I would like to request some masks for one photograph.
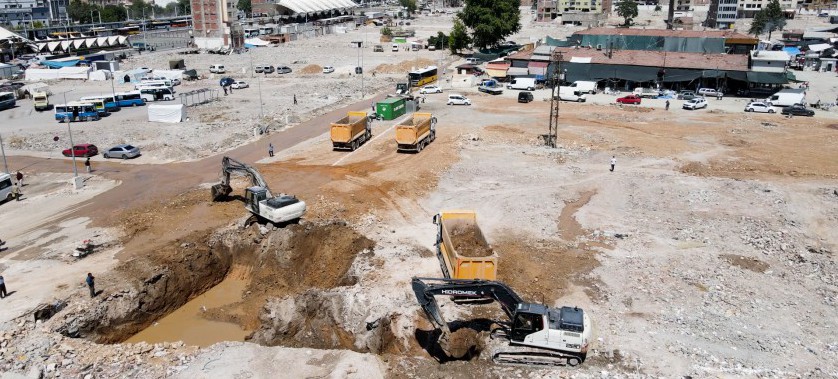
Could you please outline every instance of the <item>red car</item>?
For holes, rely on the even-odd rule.
[[[641,103],[641,99],[642,98],[637,95],[630,95],[623,97],[615,99],[617,103],[628,104],[639,104]]]
[[[62,153],[65,157],[69,157],[74,154],[77,157],[89,157],[94,156],[98,154],[98,149],[95,145],[91,144],[78,144],[73,147],[72,153],[70,149],[63,150]]]

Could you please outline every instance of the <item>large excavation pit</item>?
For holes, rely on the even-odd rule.
[[[342,222],[321,223],[305,223],[278,229],[255,224],[243,229],[234,228],[214,233],[198,233],[178,241],[143,258],[123,263],[115,270],[124,288],[109,290],[110,295],[98,302],[94,310],[77,309],[60,318],[57,330],[68,336],[86,338],[99,343],[144,342],[150,343],[183,341],[186,345],[207,346],[218,342],[251,340],[259,344],[322,347],[323,343],[302,339],[296,342],[295,335],[307,333],[291,330],[280,338],[270,332],[271,339],[251,338],[252,333],[263,327],[263,313],[269,312],[265,304],[296,298],[318,299],[341,287],[355,284],[358,280],[352,273],[353,264],[360,253],[373,251],[374,243]],[[336,327],[330,333],[342,334],[331,347],[353,349],[353,337],[351,333]],[[312,313],[300,315],[296,318],[311,321],[317,319],[319,309],[298,307],[296,311]],[[290,328],[305,329],[311,327],[311,322],[295,324]],[[316,325],[328,324],[322,321]]]

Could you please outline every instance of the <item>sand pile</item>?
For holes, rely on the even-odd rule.
[[[314,64],[311,64],[306,66],[298,71],[302,74],[313,74],[322,73],[322,67],[318,65]]]
[[[403,61],[397,64],[381,64],[377,66],[372,71],[376,73],[388,74],[392,74],[405,73],[415,68],[424,67],[434,65],[436,65],[436,62],[432,60],[424,58],[416,59]]]

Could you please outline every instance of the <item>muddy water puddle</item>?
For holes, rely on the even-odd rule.
[[[206,310],[223,307],[240,301],[249,280],[230,275],[220,283],[203,294],[195,298],[173,312],[127,340],[128,344],[142,342],[153,343],[182,341],[188,345],[204,347],[223,341],[242,341],[251,331],[242,329],[238,324],[209,320],[201,316]]]

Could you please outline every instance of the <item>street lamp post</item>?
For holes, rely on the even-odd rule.
[[[74,144],[73,142],[71,129],[70,126],[71,122],[67,123],[68,132],[70,143],[70,151],[73,163],[73,170],[74,178],[78,178],[78,169],[77,171],[75,152],[73,148]],[[72,89],[67,91],[63,92],[64,103],[65,107],[67,105],[66,92],[72,92]]]
[[[6,173],[10,173],[9,169],[8,168],[6,157],[4,149],[4,143],[3,145],[2,135],[0,135],[0,152],[2,153],[4,166],[5,170]]]
[[[261,87],[261,78],[257,76],[257,84],[259,92],[260,112],[260,118],[264,118],[263,109],[263,103]],[[250,60],[250,65],[251,77],[253,77],[253,71],[254,73],[253,66],[252,49],[249,49],[248,53]]]

